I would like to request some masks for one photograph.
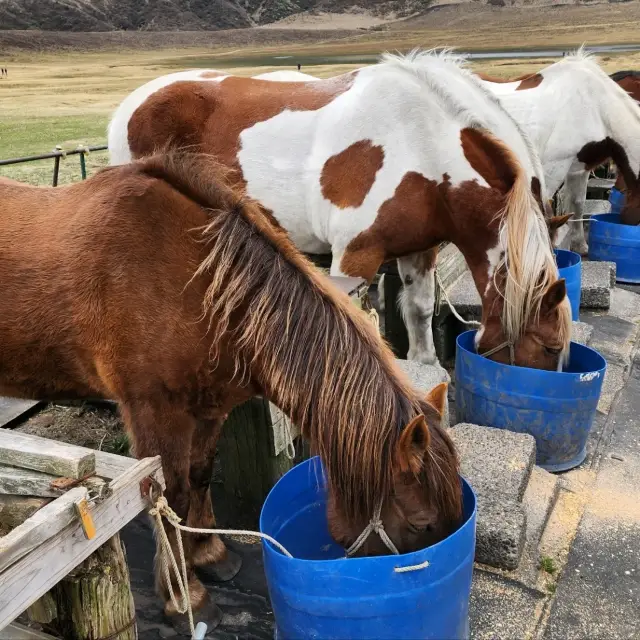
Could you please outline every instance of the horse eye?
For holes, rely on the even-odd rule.
[[[407,275],[404,279],[404,284],[406,285],[410,285],[413,283],[413,279],[411,276]]]
[[[558,348],[555,348],[544,346],[544,349],[547,354],[556,356],[560,354],[562,351],[562,347]]]

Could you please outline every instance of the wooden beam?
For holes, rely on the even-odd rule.
[[[88,497],[88,490],[83,487],[76,487],[57,499],[53,500],[22,523],[5,536],[0,538],[0,573],[12,564],[55,535],[77,519],[74,504],[82,499]]]
[[[12,529],[18,526],[40,509],[46,505],[50,500],[46,498],[37,498],[21,496],[16,496],[0,495],[0,524]]]
[[[0,427],[11,422],[23,414],[32,410],[35,406],[39,404],[39,401],[21,399],[8,397],[0,396]]]
[[[35,440],[31,437],[8,429],[0,429],[0,463],[39,471],[53,475],[78,479],[95,473],[95,454],[90,450],[46,439]]]
[[[138,463],[137,459],[110,453],[101,451],[95,451],[96,475],[111,480],[119,477],[132,467]]]
[[[0,630],[2,630],[28,607],[148,506],[140,491],[140,480],[151,475],[164,487],[164,481],[159,457],[142,459],[111,483],[112,496],[92,507],[91,513],[97,531],[93,539],[87,540],[78,521],[72,523],[0,574]]]
[[[71,447],[80,452],[85,452],[86,455],[93,455],[95,459],[95,474],[103,478],[110,480],[117,478],[121,475],[128,469],[137,463],[137,459],[101,451],[95,451],[89,448],[72,445],[63,445]],[[52,440],[29,434],[20,433],[13,431],[0,429],[0,432],[6,431],[10,434],[20,435],[20,437],[33,443],[35,447],[48,445],[53,442]]]
[[[45,497],[58,497],[65,492],[51,484],[57,479],[57,477],[37,471],[23,469],[6,465],[0,465],[0,494]]]
[[[22,625],[17,623],[11,623],[8,627],[4,629],[1,636],[2,640],[57,640],[52,636],[45,633]]]

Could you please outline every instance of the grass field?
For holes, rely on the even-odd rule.
[[[447,45],[483,50],[508,47],[569,46],[583,42],[616,44],[640,41],[637,23],[640,18],[640,1],[621,6],[560,7],[531,10],[511,9],[498,12],[485,8],[478,12],[475,8],[443,10],[432,13],[429,20],[418,19],[393,23],[383,32],[368,32],[322,40],[301,41],[289,32],[288,39],[238,45],[248,39],[245,32],[219,39],[225,46],[203,46],[201,34],[193,39],[196,46],[162,46],[162,34],[155,34],[157,47],[152,46],[153,37],[146,34],[141,40],[145,46],[134,50],[134,39],[126,38],[114,49],[111,34],[99,34],[95,37],[86,36],[87,50],[102,40],[102,50],[72,51],[50,50],[53,36],[46,35],[49,49],[38,51],[15,48],[0,59],[9,69],[9,79],[0,79],[0,159],[51,151],[57,143],[68,149],[81,144],[101,144],[106,140],[106,127],[111,112],[130,91],[152,78],[181,69],[206,66],[224,68],[242,75],[253,75],[304,60],[304,71],[324,78],[362,65],[362,63],[327,64],[325,60],[345,56],[355,59],[387,50],[406,50],[419,44],[426,46]],[[530,72],[551,63],[552,59],[499,59],[472,63],[473,68],[504,77]],[[51,181],[52,160],[0,168],[0,174],[40,185]],[[640,53],[602,55],[600,61],[608,72],[624,68],[640,68]],[[80,178],[78,157],[70,157],[62,163],[61,183]],[[88,158],[89,170],[107,163],[105,153],[95,153]],[[292,56],[284,60],[276,61],[273,56]],[[81,38],[75,37],[73,46],[80,46]]]

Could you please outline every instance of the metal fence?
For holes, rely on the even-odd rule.
[[[64,150],[58,145],[52,152],[41,154],[3,160],[0,160],[0,166],[7,166],[50,159],[54,159],[52,184],[55,188],[58,184],[61,159],[69,156],[78,155],[81,176],[83,180],[87,178],[86,163],[86,155],[91,152],[98,151],[103,151],[108,149],[107,145],[87,146],[82,145],[72,150]]]

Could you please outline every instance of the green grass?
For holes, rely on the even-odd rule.
[[[56,145],[61,145],[63,149],[72,150],[80,144],[87,145],[105,144],[107,119],[103,116],[90,114],[86,115],[52,116],[31,118],[5,117],[0,123],[0,159],[6,159],[22,156],[35,155],[52,151]],[[54,161],[50,159],[40,161],[0,167],[0,175],[24,182],[42,185],[51,184]],[[61,160],[59,184],[63,184],[80,180],[79,156],[70,156]],[[90,174],[99,167],[107,164],[107,152],[97,152],[87,157],[87,169]]]
[[[121,433],[123,434],[118,435],[111,441],[103,447],[103,450],[107,452],[123,456],[130,456],[130,441],[126,433]]]
[[[545,572],[552,575],[557,572],[557,568],[555,562],[552,557],[545,556],[540,557],[539,568]]]

